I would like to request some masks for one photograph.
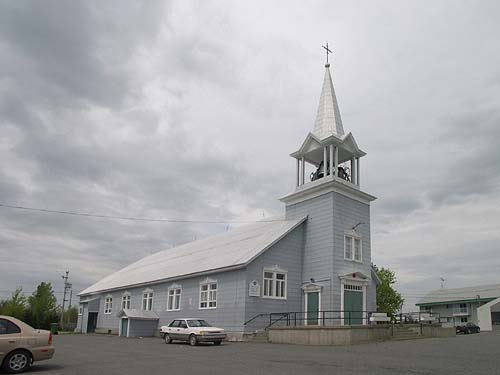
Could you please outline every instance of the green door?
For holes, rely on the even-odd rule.
[[[319,317],[319,292],[308,292],[310,293],[306,293],[307,305],[307,325],[318,325]]]
[[[126,337],[127,337],[128,333],[128,319],[124,318],[122,318],[121,321],[121,336]]]
[[[363,324],[363,292],[357,291],[344,290],[344,325],[350,325]]]

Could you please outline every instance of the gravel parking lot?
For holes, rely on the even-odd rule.
[[[150,375],[161,374],[283,374],[452,374],[477,374],[500,375],[500,330],[492,333],[484,333],[473,335],[463,335],[451,338],[441,338],[383,342],[344,347],[333,347],[286,345],[259,343],[226,343],[217,347],[210,344],[193,347],[182,343],[167,345],[159,338],[128,339],[114,336],[98,335],[64,335],[55,337],[56,355],[52,360],[35,364],[30,372],[41,374],[107,374],[111,375],[144,374]]]

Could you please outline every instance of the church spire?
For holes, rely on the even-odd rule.
[[[330,72],[328,60],[325,67],[325,73],[322,90],[315,123],[313,134],[322,139],[327,137],[333,134],[338,137],[344,137],[344,131],[337,101]],[[324,47],[327,51],[327,61],[328,59],[328,53],[331,52],[328,46]]]

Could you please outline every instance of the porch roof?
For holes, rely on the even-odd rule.
[[[157,314],[153,311],[148,311],[136,309],[122,309],[117,315],[117,317],[121,318],[125,318],[139,320],[159,320],[159,318]]]

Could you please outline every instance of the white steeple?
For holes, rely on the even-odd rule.
[[[344,135],[344,131],[337,101],[329,68],[331,64],[327,63],[325,66],[325,75],[316,118],[313,134],[320,139],[326,138],[332,135],[332,134],[341,139]]]

